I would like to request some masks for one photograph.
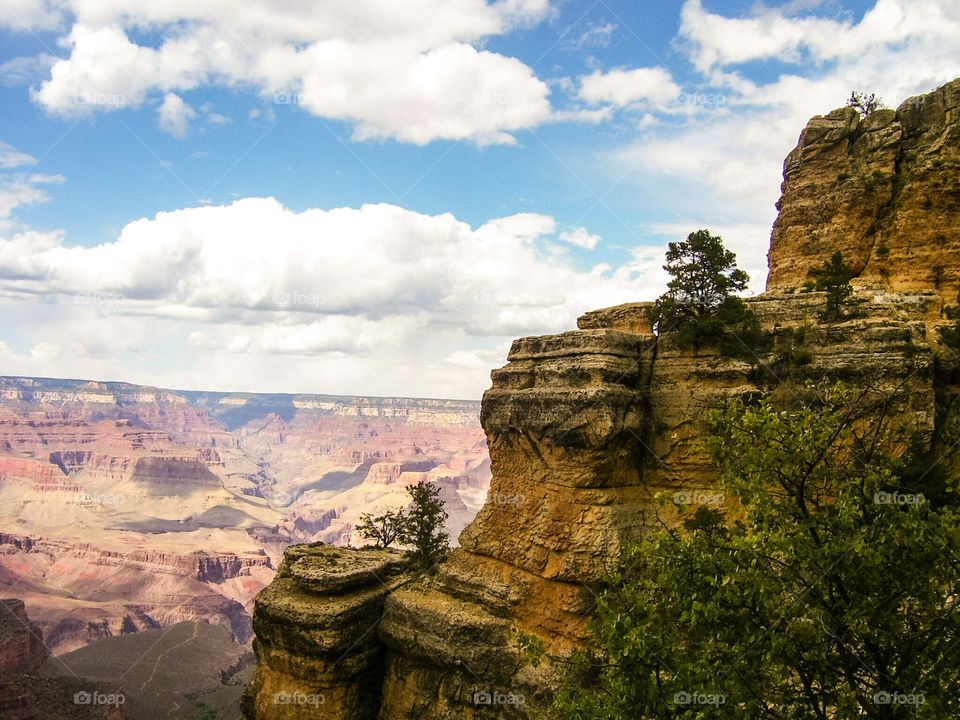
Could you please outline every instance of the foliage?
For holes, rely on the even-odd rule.
[[[866,117],[876,110],[885,107],[881,99],[873,93],[867,94],[863,92],[852,91],[850,97],[847,102],[847,106],[855,108],[860,114],[862,119]]]
[[[425,569],[431,567],[445,556],[449,549],[449,537],[443,528],[448,516],[443,502],[439,497],[440,487],[425,481],[421,481],[415,485],[409,486],[407,490],[411,498],[411,504],[407,511],[406,519],[398,536],[399,542],[413,547],[412,560]]]
[[[843,315],[843,307],[854,291],[849,281],[853,276],[853,271],[845,264],[841,251],[836,251],[829,260],[825,262],[820,276],[816,282],[816,289],[826,291],[826,302],[825,319],[840,320]]]
[[[708,230],[702,229],[689,234],[685,241],[669,243],[664,268],[672,277],[665,293],[658,298],[651,313],[651,319],[658,333],[674,331],[679,333],[682,344],[697,346],[702,342],[717,344],[725,354],[752,356],[763,338],[759,323],[751,310],[731,293],[744,290],[749,277],[744,271],[736,268],[736,255],[724,247],[721,237],[712,235]]]
[[[215,710],[211,708],[203,702],[199,700],[192,700],[192,703],[198,713],[194,716],[194,720],[217,720],[217,714]]]
[[[575,653],[551,713],[558,718],[692,718],[745,719],[950,718],[960,716],[960,616],[954,611],[960,579],[960,512],[957,508],[955,480],[932,468],[919,445],[903,460],[884,454],[884,412],[839,385],[811,386],[791,409],[779,410],[768,398],[749,403],[737,398],[708,414],[713,433],[706,447],[724,471],[717,488],[735,502],[727,515],[702,506],[678,529],[664,529],[627,554],[623,567],[600,598],[593,627],[596,651]],[[920,482],[929,486],[922,498],[917,492]]]
[[[363,538],[374,540],[376,548],[384,548],[388,547],[397,540],[403,531],[407,520],[404,510],[400,508],[395,510],[389,510],[377,516],[367,513],[361,515],[361,524],[356,528]]]

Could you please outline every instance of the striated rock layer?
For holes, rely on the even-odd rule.
[[[906,100],[896,109],[877,110],[863,120],[854,108],[845,108],[812,118],[784,163],[784,180],[768,256],[769,264],[768,289],[798,286],[813,278],[832,253],[840,249],[863,285],[900,291],[936,290],[953,302],[960,280],[960,78],[931,93]]]
[[[275,580],[257,596],[254,614],[254,649],[259,665],[240,705],[247,717],[304,719],[320,717],[331,720],[374,720],[379,709],[384,650],[376,632],[386,596],[411,578],[405,574],[406,554],[395,550],[347,549],[318,544],[289,546]]]

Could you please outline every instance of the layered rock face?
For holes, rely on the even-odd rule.
[[[854,108],[845,108],[811,119],[784,165],[784,181],[769,253],[768,289],[796,287],[811,279],[835,250],[840,250],[862,286],[900,291],[936,290],[952,303],[960,283],[960,106],[960,80],[954,80],[929,94],[908,99],[896,109],[877,110],[862,120]]]
[[[387,594],[377,632],[386,652],[378,720],[489,718],[527,718],[529,710],[547,705],[557,684],[556,669],[524,665],[517,646],[518,631],[537,636],[552,652],[561,654],[588,641],[586,624],[596,603],[595,582],[616,569],[624,548],[661,524],[676,522],[677,506],[715,502],[699,490],[709,487],[718,473],[702,449],[707,411],[728,397],[769,392],[786,405],[800,397],[807,382],[838,379],[862,392],[862,407],[887,396],[894,453],[917,439],[935,451],[941,462],[958,467],[957,363],[936,341],[943,295],[958,265],[946,249],[939,256],[949,268],[938,282],[924,273],[936,251],[936,237],[956,216],[953,196],[932,191],[946,180],[931,172],[937,155],[957,152],[957,82],[925,98],[860,121],[851,109],[813,120],[786,166],[782,211],[771,242],[771,290],[747,301],[770,340],[763,350],[746,348],[733,357],[708,344],[684,347],[674,335],[653,336],[648,318],[649,303],[634,303],[586,313],[575,331],[514,341],[506,366],[492,372],[492,386],[484,395],[481,419],[487,438],[493,475],[486,505],[460,536],[461,547],[433,572]],[[845,320],[824,323],[825,295],[795,289],[837,249],[861,256],[859,285]],[[302,599],[302,591],[276,587],[266,602],[279,605],[285,597]],[[264,705],[246,708],[248,720],[283,717]],[[256,633],[275,634],[284,620],[264,617]],[[308,612],[321,613],[326,601],[315,596]],[[835,173],[829,193],[820,182],[827,171]],[[306,658],[319,651],[316,646],[300,650]],[[925,211],[923,193],[931,196]]]
[[[290,546],[275,580],[257,598],[254,616],[256,636],[254,648],[258,661],[256,673],[244,696],[242,706],[246,717],[327,718],[334,720],[373,720],[379,710],[384,650],[375,630],[383,611],[384,597],[407,581],[405,552],[372,549],[354,550],[316,544]]]

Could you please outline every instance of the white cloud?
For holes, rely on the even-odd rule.
[[[466,139],[482,144],[514,142],[511,132],[536,126],[551,118],[547,87],[522,61],[472,46],[476,43],[548,15],[547,0],[506,0],[490,4],[482,0],[408,0],[386,4],[365,0],[349,4],[301,3],[279,5],[267,0],[252,0],[241,5],[225,0],[206,2],[131,3],[127,0],[71,1],[75,22],[63,42],[71,54],[53,65],[49,79],[33,94],[36,101],[53,113],[72,117],[139,105],[158,94],[183,93],[208,85],[255,87],[266,99],[295,104],[312,113],[353,123],[356,138],[394,138],[422,145],[436,139]],[[130,29],[146,27],[161,33],[162,41],[154,48],[131,41]]]
[[[52,54],[42,53],[41,55],[29,57],[25,56],[12,58],[0,64],[0,85],[11,87],[28,86],[40,82],[49,76],[50,69],[58,58]]]
[[[34,163],[35,159],[31,156],[18,150],[12,146],[6,143],[0,142],[0,168],[11,168]]]
[[[664,104],[676,99],[681,92],[680,88],[673,80],[669,71],[662,67],[651,67],[632,69],[617,69],[604,73],[598,71],[580,78],[579,98],[593,104],[607,103],[618,106],[625,106],[642,102]]]
[[[867,11],[859,23],[839,21],[818,17],[792,17],[783,9],[763,9],[759,14],[741,18],[727,18],[704,9],[701,0],[686,0],[681,13],[680,36],[691,44],[693,61],[698,70],[706,72],[715,67],[765,59],[795,62],[811,60],[815,63],[838,59],[854,59],[873,49],[914,39],[926,42],[938,41],[955,45],[960,32],[960,4],[955,0],[878,0],[873,8]]]
[[[50,198],[44,186],[64,181],[64,176],[20,171],[10,172],[10,170],[37,163],[35,158],[6,143],[0,142],[0,233],[6,234],[25,229],[15,216],[15,211],[19,207],[45,202]]]
[[[16,32],[31,32],[57,29],[62,22],[63,18],[61,3],[56,0],[5,0],[0,5],[0,27],[6,27]]]
[[[557,237],[562,241],[589,250],[593,250],[601,239],[599,235],[589,233],[587,229],[583,227],[577,227],[570,230],[562,232]]]
[[[513,336],[571,330],[577,316],[588,309],[656,296],[662,289],[662,247],[639,249],[620,267],[575,268],[568,257],[548,252],[558,229],[553,217],[529,213],[494,219],[474,229],[449,214],[427,215],[386,204],[295,212],[271,198],[247,198],[228,205],[182,209],[129,223],[115,241],[89,248],[66,245],[62,234],[21,233],[0,241],[0,311],[22,321],[22,334],[31,340],[9,363],[11,373],[29,365],[33,374],[109,376],[172,385],[298,390],[317,388],[321,377],[328,391],[477,397],[488,383],[487,372],[477,372],[477,362],[493,357]],[[584,227],[565,231],[568,240],[591,244],[594,237]],[[199,368],[230,368],[213,380]],[[171,361],[168,348],[177,347],[177,361]]]
[[[167,93],[158,109],[158,125],[161,130],[179,138],[185,137],[190,120],[196,117],[196,112],[177,95],[173,93]]]

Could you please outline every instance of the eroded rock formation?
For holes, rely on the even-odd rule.
[[[548,703],[556,681],[552,668],[522,664],[516,641],[518,631],[538,636],[552,651],[562,653],[587,641],[585,626],[596,600],[593,582],[615,569],[623,549],[661,522],[673,522],[672,493],[689,498],[714,481],[717,471],[702,452],[706,411],[725,396],[771,391],[789,401],[806,383],[828,377],[864,390],[864,401],[897,390],[888,415],[902,445],[915,438],[937,451],[943,462],[957,465],[956,360],[936,342],[945,292],[960,262],[937,238],[957,227],[957,134],[960,81],[927,96],[860,121],[854,110],[841,110],[813,120],[785,167],[784,195],[770,250],[771,278],[768,293],[748,300],[771,342],[762,351],[747,348],[735,358],[712,346],[683,347],[674,335],[653,336],[647,314],[649,303],[634,303],[587,313],[569,333],[515,340],[505,367],[492,372],[492,386],[484,395],[481,418],[489,446],[493,476],[486,505],[460,536],[461,547],[431,575],[409,582],[387,594],[375,633],[386,650],[379,708],[365,717],[384,719],[526,718],[529,709]],[[850,313],[840,322],[823,323],[824,294],[796,290],[836,249],[858,259],[859,284]],[[297,636],[297,618],[323,615],[327,599],[307,596],[290,579],[261,593],[265,608],[296,600],[298,613],[262,615],[256,631],[269,638]],[[282,716],[264,703],[247,705],[247,720],[269,720]],[[314,646],[300,648],[304,664],[323,676],[326,670],[310,660],[325,647],[319,639]],[[283,673],[261,660],[260,683]],[[931,257],[945,266],[939,281],[928,273]],[[938,155],[952,172],[935,173]],[[284,661],[289,666],[301,661],[288,650]],[[348,612],[337,603],[328,612]]]
[[[784,181],[769,253],[768,289],[796,287],[811,279],[833,252],[841,250],[861,286],[900,291],[935,290],[953,302],[960,282],[960,80],[956,80],[931,93],[906,100],[896,109],[877,110],[862,120],[855,108],[845,108],[811,119],[784,165]]]
[[[407,582],[405,552],[372,549],[352,550],[320,545],[294,545],[287,549],[277,577],[257,598],[254,616],[255,639],[254,648],[258,661],[257,671],[245,694],[241,707],[248,717],[281,717],[296,720],[321,717],[333,720],[367,720],[375,717],[379,708],[385,650],[375,631],[383,612],[383,603],[388,594]]]

